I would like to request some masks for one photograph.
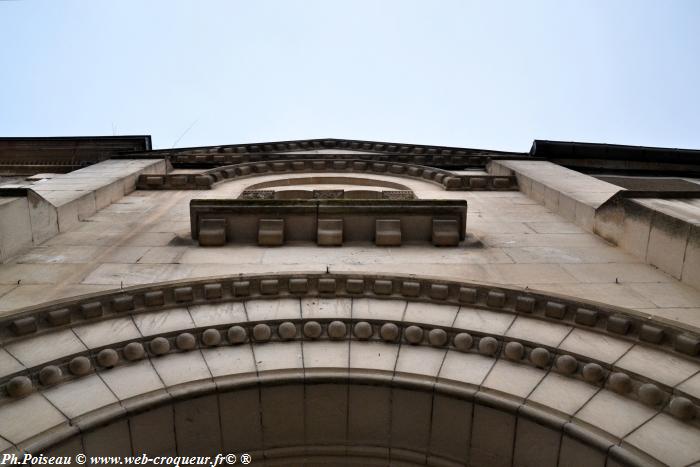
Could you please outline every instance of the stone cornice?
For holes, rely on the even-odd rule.
[[[19,310],[0,319],[0,344],[5,345],[14,341],[78,324],[100,321],[126,315],[198,304],[286,297],[336,297],[392,299],[458,305],[526,316],[551,322],[561,323],[647,345],[688,358],[700,361],[700,331],[694,327],[656,317],[634,310],[534,290],[472,282],[462,282],[410,275],[394,275],[343,273],[291,273],[223,276],[175,281],[137,286],[54,301]]]
[[[331,149],[343,149],[381,154],[404,155],[409,154],[434,156],[487,156],[525,157],[529,154],[525,152],[512,152],[481,149],[409,144],[329,138],[315,139],[224,145],[156,150],[144,152],[135,152],[122,156],[127,157],[141,156],[146,157],[170,157],[180,154],[227,154],[231,153],[240,154],[260,154],[271,155],[283,152],[298,152]],[[483,161],[479,161],[477,165],[483,165]]]
[[[497,191],[518,190],[517,179],[511,176],[464,175],[426,166],[406,163],[391,163],[375,162],[353,158],[340,160],[314,158],[291,161],[261,162],[248,162],[223,166],[198,174],[146,175],[139,177],[137,185],[138,189],[209,189],[215,184],[223,182],[268,175],[286,175],[298,173],[346,173],[394,176],[424,181],[438,185],[449,191],[495,190]]]

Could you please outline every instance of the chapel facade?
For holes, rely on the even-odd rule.
[[[343,139],[320,139],[153,150],[149,136],[0,139],[0,460],[3,455],[188,456],[249,455],[251,465],[454,466],[700,466],[700,151],[536,140],[527,153]]]

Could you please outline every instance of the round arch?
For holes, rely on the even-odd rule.
[[[248,451],[276,466],[306,458],[320,464],[337,462],[338,457],[395,465],[572,465],[584,458],[587,465],[687,465],[697,460],[697,400],[692,380],[698,368],[695,334],[618,308],[525,290],[407,276],[373,276],[334,274],[284,274],[219,278],[158,284],[60,301],[28,309],[0,323],[3,355],[15,359],[14,365],[3,365],[0,440],[10,449],[55,453],[78,449],[89,452],[107,444],[136,452],[188,453],[196,450]],[[670,378],[679,370],[689,375],[678,384]],[[640,355],[649,371],[634,365]]]

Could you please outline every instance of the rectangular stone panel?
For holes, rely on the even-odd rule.
[[[179,402],[174,405],[174,420],[178,454],[190,456],[205,455],[221,452],[221,434],[219,420],[219,408],[216,394]]]
[[[514,415],[481,405],[476,405],[474,409],[473,430],[470,448],[470,459],[471,465],[498,467],[510,467],[512,457],[516,420]]]

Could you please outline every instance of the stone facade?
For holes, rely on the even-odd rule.
[[[631,191],[559,165],[570,159],[578,166],[603,167],[595,146],[589,162],[580,153],[588,147],[539,144],[532,154],[328,139],[130,153],[66,174],[0,189],[0,454],[28,452],[56,455],[209,455],[249,452],[255,465],[614,466],[694,465],[700,461],[700,298],[697,281],[695,195],[691,192]],[[614,148],[614,164],[638,156]],[[384,199],[391,191],[411,194],[409,199]],[[684,151],[681,163],[692,165]]]

